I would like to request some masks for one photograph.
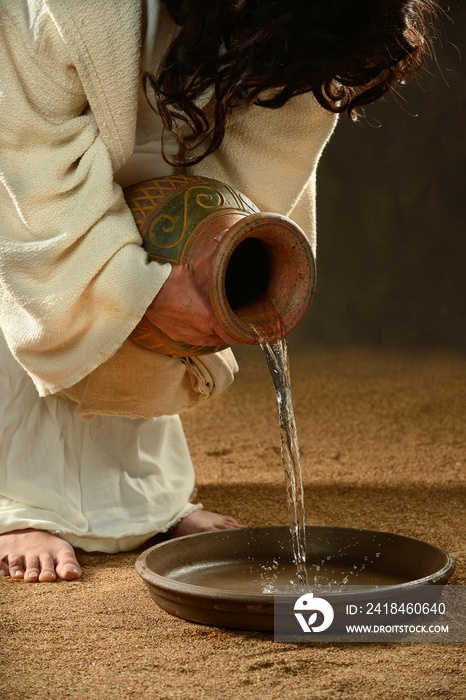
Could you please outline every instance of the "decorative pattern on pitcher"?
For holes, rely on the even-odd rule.
[[[197,225],[205,219],[207,215],[226,206],[225,199],[221,192],[211,186],[197,185],[184,190],[178,197],[174,197],[170,205],[170,214],[165,211],[154,218],[149,224],[148,230],[144,237],[148,236],[150,241],[156,249],[168,250],[176,247],[196,229]],[[181,209],[179,199],[183,194],[183,203]],[[170,261],[174,261],[172,250]],[[172,233],[175,240],[171,240]],[[181,255],[181,249],[177,256]]]
[[[138,226],[142,226],[147,219],[152,215],[155,209],[159,209],[160,205],[175,192],[181,188],[192,183],[198,182],[200,178],[196,176],[175,175],[162,178],[153,179],[133,185],[125,190],[131,193],[131,207],[133,215]]]

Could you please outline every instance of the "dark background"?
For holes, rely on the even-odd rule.
[[[433,62],[406,86],[401,88],[399,97],[392,95],[366,109],[366,119],[355,125],[342,115],[336,131],[324,153],[318,169],[317,217],[318,227],[318,278],[316,294],[307,316],[292,338],[319,345],[335,346],[346,345],[397,348],[441,348],[466,352],[466,227],[465,223],[466,179],[466,8],[454,1],[435,45],[438,65]]]

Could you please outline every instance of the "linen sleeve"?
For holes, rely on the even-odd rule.
[[[51,18],[43,15],[32,20],[25,3],[18,3],[10,14],[4,12],[0,26],[0,323],[11,352],[30,375],[41,396],[72,386],[113,355],[132,331],[170,273],[170,266],[148,263],[139,234],[120,187],[113,180],[112,161],[67,51]]]
[[[208,176],[227,183],[246,194],[260,210],[274,212],[288,216],[301,226],[315,250],[315,171],[323,149],[335,126],[336,120],[335,116],[322,108],[311,94],[305,94],[291,99],[282,108],[274,109],[253,105],[235,108],[229,118],[224,140],[220,148],[191,169],[195,174]]]

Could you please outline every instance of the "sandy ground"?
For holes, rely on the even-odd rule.
[[[138,551],[118,556],[81,554],[84,576],[78,583],[26,584],[5,579],[0,582],[0,698],[233,698],[332,698],[384,699],[465,698],[464,644],[278,644],[268,634],[221,630],[190,623],[164,613],[152,601],[134,566]],[[465,585],[465,468],[466,358],[447,354],[389,354],[373,351],[306,351],[292,346],[291,358],[293,393],[301,447],[308,524],[374,528],[417,537],[450,551],[458,566],[451,582]],[[275,400],[260,350],[250,347],[239,352],[242,369],[234,386],[213,404],[185,416],[184,421],[198,475],[199,497],[206,508],[231,514],[249,526],[287,523]]]

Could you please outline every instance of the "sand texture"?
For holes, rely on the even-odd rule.
[[[79,554],[85,572],[80,582],[31,585],[5,578],[0,581],[0,698],[14,698],[210,698],[325,699],[356,698],[361,700],[466,698],[463,644],[275,644],[271,635],[210,628],[172,617],[155,606],[133,566],[139,552],[121,555]],[[465,479],[466,357],[442,353],[394,354],[362,350],[306,350],[292,346],[291,359],[293,394],[301,448],[308,524],[359,527],[393,532],[425,540],[448,551],[458,563],[452,582],[465,585]],[[214,403],[185,416],[184,423],[196,467],[199,496],[205,508],[231,514],[247,525],[285,524],[287,520],[275,398],[263,359],[257,347],[239,351],[241,370],[235,385]]]

